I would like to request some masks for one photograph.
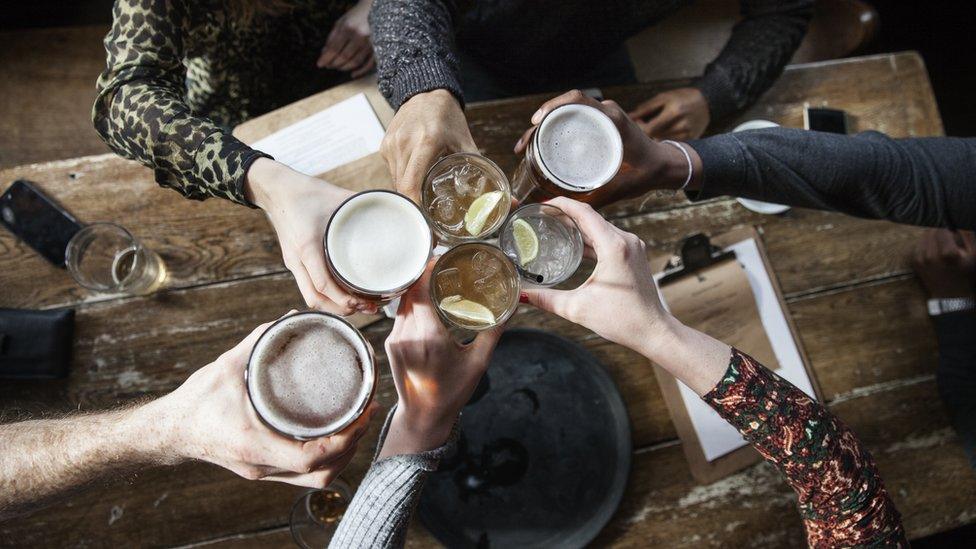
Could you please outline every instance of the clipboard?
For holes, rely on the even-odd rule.
[[[378,89],[375,74],[336,86],[242,123],[234,128],[233,135],[243,142],[250,145],[276,132],[305,119],[358,94],[363,93],[384,130],[387,128],[395,113]],[[310,174],[350,190],[359,191],[381,188],[393,189],[393,182],[386,163],[378,151],[320,174]]]
[[[822,400],[821,392],[769,262],[759,233],[752,227],[721,234],[710,239],[702,234],[693,235],[682,242],[680,258],[657,258],[652,261],[652,272],[661,273],[655,276],[664,302],[669,285],[684,284],[684,292],[692,292],[691,288],[704,289],[700,296],[709,299],[709,277],[722,276],[718,269],[724,269],[726,277],[740,267],[747,278],[751,290],[747,296],[736,295],[735,299],[749,298],[756,306],[757,318],[739,314],[740,301],[736,303],[737,313],[725,327],[731,326],[737,330],[732,338],[752,343],[744,344],[738,341],[727,341],[728,337],[701,329],[750,355],[818,400]],[[742,444],[741,436],[726,422],[705,405],[701,399],[659,366],[655,365],[655,373],[679,437],[693,477],[701,484],[714,482],[762,460],[758,452],[748,443]],[[736,325],[741,318],[750,318],[752,322],[758,320],[765,342],[756,341],[755,325],[740,331]],[[706,455],[715,453],[716,442],[729,445],[740,444],[736,448],[720,455]],[[774,296],[771,302],[760,305],[756,300],[757,287],[761,297]],[[708,310],[694,310],[699,318],[712,318]],[[770,330],[779,336],[774,343],[769,337]],[[705,442],[699,435],[703,433],[710,433]],[[717,315],[722,316],[720,302]],[[723,328],[719,318],[719,332]]]

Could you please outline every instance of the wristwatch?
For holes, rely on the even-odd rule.
[[[930,299],[927,301],[928,315],[935,316],[950,313],[976,310],[976,300],[971,297],[961,297],[959,298]]]

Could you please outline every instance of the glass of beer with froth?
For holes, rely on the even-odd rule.
[[[383,190],[373,190],[356,194],[344,201],[335,211],[327,226],[325,237],[326,265],[336,282],[353,295],[375,303],[387,302],[401,295],[423,274],[433,246],[433,235],[425,217],[417,205],[407,198],[395,192]]]
[[[245,373],[246,386],[251,403],[259,418],[274,431],[298,440],[309,440],[335,434],[351,424],[365,411],[373,397],[377,383],[377,373],[372,347],[356,328],[340,317],[320,312],[303,312],[287,316],[272,324],[259,338],[252,350]]]
[[[585,105],[571,104],[560,106],[548,113],[533,133],[525,150],[525,154],[512,179],[512,194],[520,203],[539,202],[559,196],[563,196],[589,203],[598,200],[602,188],[619,172],[623,158],[623,143],[619,132],[611,119],[598,109]]]

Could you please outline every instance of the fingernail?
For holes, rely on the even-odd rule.
[[[513,151],[517,151],[521,146],[523,142],[523,138],[519,138],[513,150]]]
[[[524,292],[520,292],[519,297],[520,304],[521,303],[526,304],[530,303],[528,294]]]
[[[538,124],[541,120],[542,116],[542,109],[540,108],[533,114],[531,118],[531,122],[534,124]]]

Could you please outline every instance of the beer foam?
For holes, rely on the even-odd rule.
[[[286,318],[273,325],[259,340],[252,352],[248,373],[248,391],[254,408],[265,421],[278,431],[300,438],[314,438],[340,430],[355,419],[370,396],[375,381],[369,349],[354,328],[331,316],[317,313],[301,313]]]
[[[548,179],[559,185],[575,191],[588,191],[600,187],[614,177],[621,165],[623,153],[622,139],[612,120],[598,109],[584,105],[573,104],[559,107],[546,116],[537,131],[535,141],[536,160]]]
[[[328,254],[334,268],[347,281],[357,287],[372,292],[385,292],[404,287],[419,278],[427,263],[432,243],[432,236],[425,218],[418,208],[404,196],[388,192],[369,192],[355,196],[336,211],[330,223],[326,241]]]

